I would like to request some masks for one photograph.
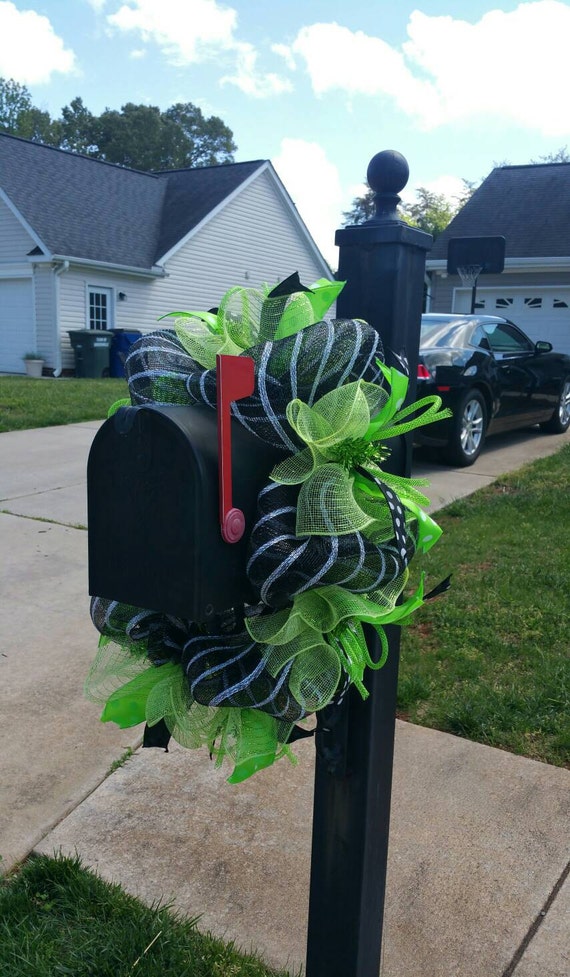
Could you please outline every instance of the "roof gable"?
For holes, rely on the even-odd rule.
[[[264,160],[238,163],[163,172],[157,175],[166,182],[166,190],[159,233],[155,253],[155,261],[160,260],[182,241],[207,217],[261,168],[266,164]]]
[[[506,258],[556,257],[570,255],[570,163],[554,163],[498,167],[494,169],[435,242],[427,261],[446,258],[449,238],[456,237],[503,235],[506,240]]]

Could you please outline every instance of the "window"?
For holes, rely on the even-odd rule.
[[[106,330],[112,328],[112,289],[104,288],[89,287],[88,292],[88,324],[90,329],[97,330]]]
[[[526,308],[531,309],[542,309],[542,297],[533,297],[531,298],[524,298],[524,304]]]
[[[526,353],[531,352],[534,348],[532,343],[511,323],[484,323],[483,327],[488,338],[492,352],[513,353]]]
[[[568,308],[568,303],[565,301],[561,299],[554,298],[553,303],[553,308]]]
[[[514,299],[512,298],[502,297],[498,297],[495,302],[495,309],[502,309],[509,308],[513,305]]]

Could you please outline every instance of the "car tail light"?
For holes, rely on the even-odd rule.
[[[432,375],[425,365],[423,363],[419,363],[417,373],[417,379],[428,380],[432,380]]]

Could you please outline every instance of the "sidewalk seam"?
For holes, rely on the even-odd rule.
[[[0,509],[0,514],[6,514],[16,518],[26,519],[50,525],[57,525],[67,528],[71,528],[83,531],[87,531],[87,526],[83,524],[70,524],[51,519],[44,517],[34,516],[21,513],[13,512],[7,509]]]
[[[549,910],[554,902],[563,885],[570,873],[570,861],[566,866],[553,888],[543,907],[535,919],[507,967],[504,971],[501,977],[512,977],[526,951],[545,919]]]

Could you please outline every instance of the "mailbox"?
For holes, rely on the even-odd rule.
[[[205,406],[146,406],[122,407],[102,425],[93,442],[88,463],[89,594],[204,623],[226,609],[254,600],[245,573],[247,542],[254,523],[258,492],[265,484],[278,456],[275,451],[232,419],[230,423],[232,504],[245,522],[245,533],[235,542],[225,542],[220,526],[219,491],[218,427],[216,412]]]

